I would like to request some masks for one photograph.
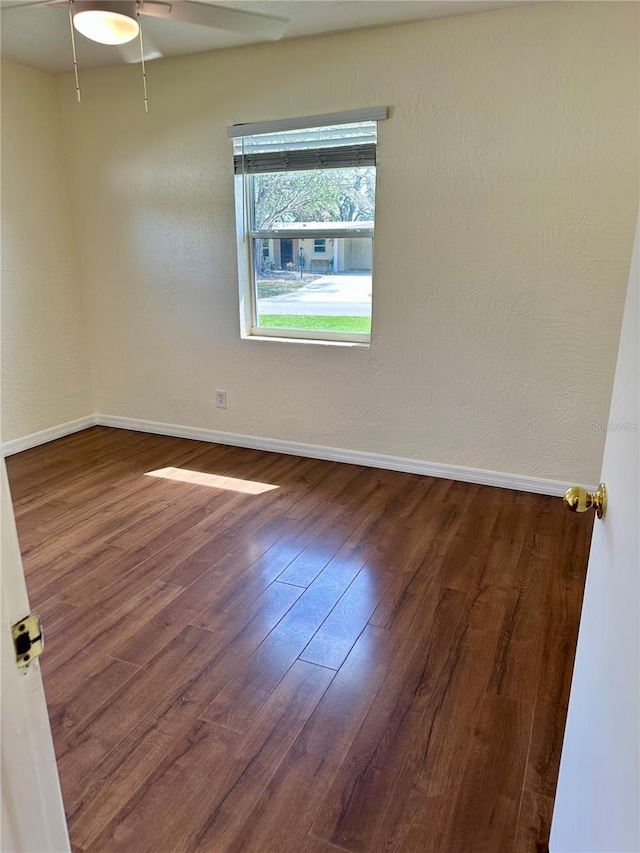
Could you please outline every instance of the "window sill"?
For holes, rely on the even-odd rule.
[[[241,334],[241,339],[245,341],[255,341],[276,343],[293,344],[316,345],[328,347],[337,347],[359,349],[363,349],[367,350],[371,348],[371,342],[361,342],[305,338],[295,337],[284,337],[257,335],[251,335]]]

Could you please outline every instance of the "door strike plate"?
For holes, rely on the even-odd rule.
[[[32,613],[12,626],[12,632],[15,650],[17,666],[21,668],[27,667],[36,658],[44,651],[44,638],[40,618],[37,613]]]

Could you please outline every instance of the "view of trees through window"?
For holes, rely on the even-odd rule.
[[[270,230],[285,222],[347,222],[370,221],[374,220],[375,198],[375,167],[360,167],[355,168],[329,169],[258,174],[253,177],[255,202],[255,229]]]

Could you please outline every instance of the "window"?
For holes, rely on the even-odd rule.
[[[373,243],[375,216],[377,121],[387,116],[386,108],[325,116],[234,126],[227,131],[234,141],[239,270],[241,297],[241,326],[243,337],[257,336],[271,338],[369,343],[371,330]]]

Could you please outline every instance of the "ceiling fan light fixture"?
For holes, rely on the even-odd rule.
[[[108,45],[118,45],[126,43],[136,38],[139,33],[136,4],[135,0],[113,0],[113,2],[102,2],[98,0],[76,0],[73,4],[73,23],[76,30],[86,37],[96,42]]]

